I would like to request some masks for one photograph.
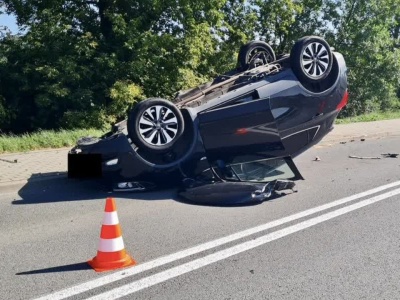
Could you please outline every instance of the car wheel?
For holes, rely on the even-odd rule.
[[[297,41],[291,50],[290,57],[290,61],[292,69],[298,79],[304,83],[316,83],[321,81],[327,77],[332,69],[333,57],[329,44],[322,38],[314,36],[308,36]]]
[[[251,41],[241,47],[239,53],[238,58],[238,62],[239,66],[243,71],[251,69],[260,65],[264,65],[272,62],[276,60],[275,54],[271,46],[265,42],[259,41]]]
[[[169,151],[182,134],[184,130],[184,124],[183,117],[180,111],[172,102],[159,98],[150,98],[139,103],[129,112],[128,119],[128,134],[132,141],[139,149],[146,150],[155,153],[160,153]]]

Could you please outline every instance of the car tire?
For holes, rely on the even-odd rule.
[[[332,52],[328,43],[322,38],[314,36],[307,36],[297,41],[291,50],[290,57],[290,63],[293,71],[299,81],[305,84],[312,83],[317,83],[322,81],[329,75],[332,68],[333,60]]]
[[[275,54],[271,46],[265,42],[261,41],[252,41],[240,47],[238,58],[238,62],[239,68],[243,71],[251,69],[257,66],[257,59],[262,60],[258,62],[265,65],[272,62],[276,60]]]
[[[139,149],[148,151],[154,153],[163,153],[170,150],[182,134],[184,130],[184,122],[182,114],[178,108],[171,102],[161,98],[150,98],[141,102],[140,102],[129,112],[127,126],[129,136],[132,141]]]

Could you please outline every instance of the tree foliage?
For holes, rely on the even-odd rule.
[[[388,110],[399,107],[399,99],[396,93],[400,86],[400,58],[399,39],[393,33],[399,28],[400,4],[399,0],[364,0],[360,1],[344,0],[338,9],[346,12],[332,20],[335,28],[329,34],[330,39],[335,42],[336,48],[345,55],[349,69],[349,83],[352,100],[347,108],[347,114],[354,115],[361,112],[366,113],[378,110]]]
[[[178,90],[188,88],[208,80],[212,77],[235,67],[238,50],[241,44],[254,39],[263,39],[270,43],[277,53],[288,52],[295,41],[305,35],[315,34],[324,36],[335,49],[343,53],[349,66],[349,86],[351,99],[345,114],[351,115],[378,110],[387,110],[399,107],[400,83],[400,5],[399,0],[173,0],[55,0],[51,1],[33,0],[4,0],[0,12],[16,15],[22,34],[12,34],[0,25],[0,127],[2,131],[20,132],[41,129],[88,127],[101,127],[125,117],[128,109],[138,101],[151,96],[159,96],[171,99]]]

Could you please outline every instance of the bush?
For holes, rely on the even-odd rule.
[[[62,117],[61,126],[68,129],[83,128],[93,128],[106,129],[110,127],[110,125],[115,123],[120,120],[125,118],[127,114],[127,110],[136,103],[144,98],[142,90],[140,87],[129,81],[116,81],[114,85],[110,89],[109,93],[110,103],[102,106],[96,107],[96,105],[92,104],[91,109],[82,111],[74,110],[70,110],[65,112]]]
[[[141,88],[135,84],[130,81],[116,81],[110,90],[110,94],[111,104],[109,104],[107,108],[107,112],[110,116],[112,115],[115,119],[119,119],[124,117],[128,109],[136,103],[144,99],[143,92]]]

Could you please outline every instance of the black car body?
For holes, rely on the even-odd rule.
[[[115,125],[112,131],[99,139],[82,139],[70,152],[68,166],[69,177],[101,176],[110,179],[116,190],[131,190],[140,191],[159,186],[167,186],[184,184],[186,197],[194,197],[206,192],[210,185],[224,187],[220,190],[232,190],[232,182],[236,183],[237,195],[249,189],[255,191],[267,183],[283,179],[297,180],[302,178],[291,159],[317,143],[330,131],[339,112],[347,104],[347,71],[344,58],[340,53],[331,52],[329,72],[323,76],[317,71],[319,46],[311,43],[324,40],[314,37],[306,37],[296,44],[290,55],[283,55],[271,62],[256,64],[246,70],[238,69],[217,78],[212,82],[178,94],[173,104],[157,98],[145,100],[140,114],[132,112],[127,119]],[[165,135],[168,124],[161,121],[174,107],[181,116],[184,126],[178,137],[180,119],[175,118],[169,136]],[[136,136],[129,133],[136,129]],[[307,69],[311,78],[307,78]],[[142,136],[142,141],[135,142]],[[169,139],[174,141],[168,145]]]

